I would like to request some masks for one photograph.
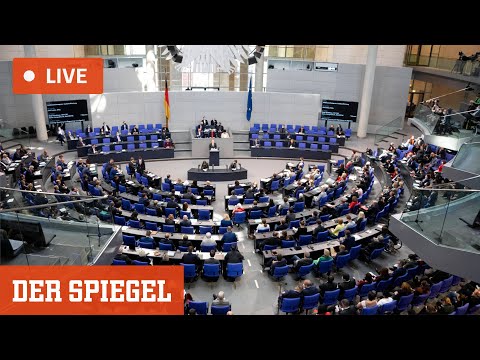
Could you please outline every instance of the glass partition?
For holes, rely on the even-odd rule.
[[[480,237],[478,234],[478,229],[471,226],[476,222],[480,222],[480,190],[459,189],[460,185],[453,183],[448,183],[441,188],[431,189],[414,189],[405,209],[401,216],[401,220],[406,224],[432,241],[437,244],[456,248],[474,252],[480,252]]]
[[[104,248],[118,226],[114,225],[111,207],[107,196],[99,197],[63,194],[59,193],[47,193],[40,191],[25,191],[6,188],[0,188],[1,201],[0,218],[2,249],[0,264],[5,265],[89,265],[93,260]]]
[[[466,171],[472,173],[476,174],[480,174],[480,138],[474,140],[474,142],[468,143],[464,143],[458,152],[453,162],[452,167],[458,169]]]
[[[415,110],[414,114],[414,118],[415,118],[420,121],[425,128],[431,133],[433,133],[436,125],[439,120],[440,120],[440,116],[432,112],[431,108],[423,104],[418,104],[418,105]]]
[[[381,141],[392,134],[396,131],[402,129],[404,121],[403,117],[399,117],[377,129],[375,137],[375,143],[377,143]]]
[[[22,139],[22,144],[26,147],[31,147],[31,139],[34,139],[36,137],[34,127],[26,128],[27,127],[17,128],[1,127],[0,123],[0,142],[5,142],[9,140]],[[9,145],[10,144],[5,144],[4,147]]]

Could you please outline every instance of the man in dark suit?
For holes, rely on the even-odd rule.
[[[179,225],[182,227],[188,227],[192,226],[191,220],[189,220],[187,215],[184,215],[182,221],[180,221]]]
[[[262,210],[258,207],[258,203],[255,199],[253,203],[252,205],[253,205],[249,212],[249,217],[252,211],[255,211]]]
[[[244,261],[244,256],[239,252],[236,245],[232,245],[231,250],[225,255],[223,272],[225,279],[226,277],[226,270],[227,264],[242,263],[243,259]]]
[[[281,219],[280,222],[280,224],[274,229],[277,231],[287,230],[289,225],[287,224],[285,219]]]
[[[319,291],[317,287],[313,285],[312,281],[308,279],[307,279],[303,281],[303,289],[301,293],[302,297],[314,295],[318,293]]]
[[[171,176],[172,175],[168,174],[165,179],[164,182],[170,185],[170,188],[172,188],[172,182],[170,178]]]
[[[186,194],[183,194],[183,199],[188,199],[192,201],[195,197],[191,190],[191,188],[188,189]]]
[[[195,264],[197,268],[197,270],[201,263],[200,259],[197,254],[194,254],[193,251],[193,246],[189,246],[188,248],[188,252],[183,255],[182,260],[181,262],[185,264]]]
[[[178,209],[179,211],[180,207],[179,204],[173,200],[175,199],[173,198],[171,198],[167,203],[166,208],[171,208]]]
[[[125,261],[127,265],[130,265],[132,262],[130,258],[127,255],[123,254],[123,247],[120,247],[119,252],[116,254],[114,259],[116,260],[120,260]]]
[[[101,128],[101,129],[103,132],[103,134],[108,135],[110,134],[110,130],[111,131],[109,126],[105,124],[107,123],[103,122],[103,124]]]
[[[212,249],[211,251],[210,249],[210,258],[206,259],[204,262],[204,264],[220,264],[219,260],[215,259],[215,257],[216,251]]]
[[[277,254],[276,259],[271,262],[269,270],[270,275],[273,275],[274,271],[276,267],[282,267],[287,265],[287,262],[285,258],[284,259],[282,254]]]
[[[233,227],[229,226],[227,227],[227,231],[223,236],[221,240],[222,246],[223,244],[224,243],[233,243],[238,241],[235,233],[233,233],[232,228]]]
[[[165,233],[165,235],[163,239],[159,241],[161,242],[159,243],[167,244],[171,245],[172,249],[175,250],[175,246],[173,242],[170,238],[170,233]]]
[[[345,235],[342,245],[344,245],[346,250],[349,251],[352,247],[356,246],[356,244],[355,237],[351,235],[351,234],[350,230],[345,230]]]
[[[250,189],[247,189],[245,194],[244,197],[246,199],[254,199],[254,193],[252,189],[253,188],[248,188]]]
[[[178,242],[179,246],[185,247],[189,247],[193,245],[192,244],[190,240],[189,242],[188,235],[183,235],[182,240],[181,240]],[[193,250],[193,247],[192,248]]]
[[[341,203],[335,207],[336,217],[339,217],[343,210],[347,209],[348,207],[347,199],[343,198],[341,200]]]
[[[289,290],[282,293],[283,294],[279,296],[278,301],[278,305],[280,309],[282,302],[284,298],[301,298],[301,294],[302,288],[300,285],[296,285],[298,286],[295,286],[294,290]]]
[[[315,241],[317,237],[319,232],[324,232],[326,229],[323,227],[322,222],[320,219],[317,219],[316,224],[317,222],[317,227],[314,229],[312,233],[312,237],[314,240]]]
[[[143,175],[146,169],[145,163],[141,156],[139,156],[137,163],[136,171]]]
[[[122,125],[121,126],[120,130],[128,130],[128,124],[124,121]]]
[[[337,289],[337,284],[338,283],[334,282],[334,278],[331,274],[329,277],[328,275],[327,281],[319,285],[319,289],[321,296],[321,301],[323,301],[323,298],[326,291],[332,291]]]
[[[25,173],[25,181],[27,184],[32,183],[34,183],[34,176],[35,178],[34,172],[34,168],[31,164],[28,169]]]
[[[302,258],[297,257],[299,256],[294,255],[292,258],[294,266],[293,266],[292,270],[296,272],[297,271],[299,270],[301,266],[306,266],[312,264],[313,260],[310,256],[310,253],[307,251],[304,252],[304,257]]]
[[[294,208],[292,207],[290,207],[287,214],[285,218],[286,223],[288,224],[292,221],[296,220],[296,217],[294,212]]]
[[[342,277],[343,281],[339,283],[338,282],[338,287],[340,290],[339,298],[342,298],[344,294],[345,290],[353,289],[355,287],[356,283],[355,284],[355,279],[351,279],[349,274],[348,273],[344,273]]]
[[[132,156],[128,165],[129,169],[129,171],[132,175],[133,176],[135,175],[136,169],[136,165],[135,160]]]
[[[339,304],[337,314],[340,315],[356,315],[356,309],[354,305],[351,305],[349,300],[347,299],[342,299]]]

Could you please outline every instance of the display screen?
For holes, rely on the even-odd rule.
[[[66,101],[46,102],[48,120],[50,124],[54,123],[63,122],[89,121],[88,112],[87,100],[70,100]]]
[[[322,100],[321,116],[321,120],[332,121],[349,121],[356,122],[357,116],[358,106],[358,102],[354,102],[331,100]]]

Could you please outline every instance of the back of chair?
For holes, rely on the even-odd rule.
[[[312,240],[312,235],[300,235],[298,242],[298,246],[301,246],[310,244]]]
[[[199,216],[198,220],[210,220],[210,211],[208,210],[202,209],[198,211]]]
[[[325,291],[324,295],[323,304],[326,305],[333,305],[337,303],[338,297],[340,293],[340,289],[336,289],[336,290],[329,291]]]
[[[135,260],[131,263],[133,263],[133,265],[149,266],[150,264],[151,263],[139,261],[137,260]]]
[[[218,278],[220,275],[220,264],[204,264],[203,269],[203,273],[204,277],[213,278]]]
[[[195,264],[185,264],[181,263],[180,266],[181,264],[184,268],[184,278],[189,279],[195,278],[196,276],[196,268]]]
[[[331,271],[333,264],[334,259],[329,259],[331,260],[323,261],[319,261],[318,266],[318,272],[321,274],[326,273]]]
[[[383,305],[379,307],[378,311],[379,312],[377,313],[382,315],[386,313],[391,313],[396,309],[397,305],[397,300],[394,300],[390,302]]]
[[[285,266],[279,267],[278,266],[274,268],[273,275],[272,275],[276,280],[280,279],[284,277],[288,274],[289,268],[286,264]],[[270,245],[265,245],[265,247],[268,246]],[[266,250],[265,248],[264,250]]]
[[[440,282],[435,284],[431,286],[430,292],[429,299],[435,298],[438,294],[442,286],[443,282],[444,281],[440,281]]]
[[[196,310],[197,315],[207,315],[208,309],[208,302],[203,302],[191,301],[188,306],[190,307],[188,308],[192,308]]]
[[[121,260],[113,259],[112,265],[127,265],[126,261],[125,260]]]
[[[211,308],[211,314],[214,315],[226,315],[228,311],[232,310],[230,305],[212,305]]]
[[[378,307],[376,304],[375,306],[367,308],[363,308],[361,314],[362,315],[376,315],[378,311]]]
[[[440,293],[443,293],[449,290],[453,281],[453,276],[450,276],[450,277],[444,280],[443,279],[442,285],[440,289]]]
[[[227,266],[227,276],[230,277],[235,278],[239,277],[243,275],[243,264],[241,263],[228,263]]]
[[[201,248],[201,252],[210,252],[211,250],[215,250],[216,246],[217,245],[202,245]]]
[[[342,298],[346,299],[350,301],[352,301],[355,296],[356,296],[358,289],[358,288],[356,285],[355,287],[351,289],[345,290]]]
[[[175,231],[175,226],[173,225],[169,225],[163,224],[163,226],[162,227],[164,232],[174,233]]]
[[[361,286],[359,293],[360,298],[366,297],[370,291],[372,291],[376,289],[376,287],[377,283],[373,282],[370,284],[366,283]]]
[[[145,229],[148,230],[154,231],[158,231],[157,223],[151,222],[146,221],[145,224]]]
[[[301,299],[300,297],[298,298],[284,298],[282,299],[280,311],[287,313],[291,313],[298,312],[300,304]]]
[[[347,254],[343,255],[337,255],[335,259],[336,265],[337,270],[342,268],[345,266],[346,266],[350,259],[350,254]]]
[[[318,292],[317,294],[306,296],[304,296],[303,300],[303,304],[302,308],[305,310],[309,310],[318,307],[318,306],[320,295]]]
[[[298,275],[299,277],[303,277],[307,275],[312,271],[314,265],[312,262],[312,264],[301,266],[298,271]]]
[[[412,294],[400,297],[400,298],[398,301],[397,308],[399,311],[403,311],[407,309],[411,302],[412,302],[414,294],[412,292]]]

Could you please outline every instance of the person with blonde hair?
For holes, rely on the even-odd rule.
[[[221,221],[220,225],[221,227],[225,227],[232,226],[233,224],[231,220],[229,215],[228,214],[224,214],[223,219]]]

